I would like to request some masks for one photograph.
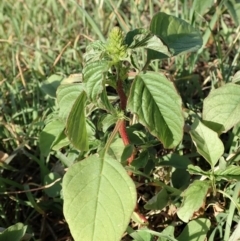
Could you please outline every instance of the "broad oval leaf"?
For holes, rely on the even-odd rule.
[[[60,134],[54,141],[52,145],[52,149],[56,151],[57,151],[62,148],[67,146],[71,143],[70,142],[66,135],[64,129]]]
[[[49,153],[54,143],[59,137],[63,131],[65,127],[63,122],[57,119],[55,119],[48,123],[47,124],[44,128],[40,134],[39,141],[39,147],[42,155],[47,156]]]
[[[41,84],[41,90],[48,95],[53,98],[56,98],[56,92],[58,87],[63,79],[63,76],[57,75],[53,74],[55,75],[52,75],[46,80],[42,83]]]
[[[208,182],[196,180],[183,192],[183,203],[179,210],[178,209],[177,214],[180,219],[185,222],[188,222],[194,213],[196,211],[200,208],[204,200],[208,190],[209,186],[210,186]]]
[[[167,46],[163,44],[163,42],[157,36],[152,34],[149,30],[143,29],[135,29],[135,30],[128,32],[126,36],[125,41],[129,48],[133,49],[141,47],[154,50],[165,54],[166,56],[170,57],[171,55],[171,53],[169,51]]]
[[[158,161],[157,165],[162,166],[169,166],[173,167],[177,169],[187,169],[188,165],[192,163],[191,162],[186,156],[181,156],[175,153],[170,153],[172,154],[164,155],[164,156],[160,158],[159,163]]]
[[[149,154],[148,150],[144,150],[140,153],[139,153],[138,157],[134,159],[131,163],[131,167],[132,166],[137,169],[143,168],[147,165],[149,158]]]
[[[196,19],[198,17],[202,17],[212,6],[214,2],[214,0],[202,0],[200,1],[193,1],[193,5],[192,7],[197,14],[195,14]]]
[[[116,110],[112,105],[108,97],[106,90],[106,88],[104,88],[101,94],[99,99],[98,100],[98,104],[99,108],[105,109],[107,111],[111,113],[112,113],[113,116],[116,116]]]
[[[58,87],[57,92],[57,100],[59,108],[59,117],[63,119],[63,120],[67,120],[67,118],[71,109],[71,108],[78,97],[83,90],[83,84],[81,83],[76,83],[74,84],[63,84]]]
[[[107,116],[103,116],[105,117],[99,121],[101,124],[101,125],[103,132],[106,132],[108,129],[109,128],[115,124],[116,124],[117,120],[118,120],[117,117],[109,114],[105,115]]]
[[[168,203],[170,199],[170,195],[169,194],[165,188],[164,188],[149,200],[148,201],[144,206],[145,209],[148,210],[162,210]]]
[[[134,149],[134,145],[130,144],[129,144],[125,146],[121,156],[121,163],[127,162],[128,158],[130,158],[133,153],[135,148]]]
[[[197,119],[195,119],[195,121],[192,126],[191,129],[190,134],[199,154],[202,155],[211,166],[213,168],[217,162],[224,152],[224,146],[222,142],[215,131],[212,130],[206,126]]]
[[[211,226],[211,223],[209,219],[204,218],[200,218],[191,221],[187,224],[182,232],[178,237],[177,240],[180,241],[202,241],[206,240],[206,236]]]
[[[240,121],[240,86],[236,84],[229,83],[217,89],[211,91],[207,98],[203,101],[203,119],[206,124],[213,129],[219,133],[226,132]]]
[[[109,155],[115,160],[121,160],[121,158],[123,151],[125,147],[121,138],[116,138],[111,144],[109,148],[108,149],[108,155]]]
[[[19,241],[23,238],[27,228],[27,226],[23,226],[25,225],[21,223],[17,223],[9,227],[2,232],[0,234],[0,241],[5,241],[10,240]],[[30,240],[31,235],[26,235],[26,239],[28,237]]]
[[[61,180],[62,176],[59,174],[55,172],[51,172],[44,176],[44,184],[46,185],[50,185],[51,183],[51,186],[45,189],[44,192],[50,197],[54,198],[61,195],[60,194],[60,193],[62,189],[62,185]]]
[[[90,62],[92,63],[87,64],[83,70],[84,81],[86,84],[86,91],[88,98],[92,101],[97,101],[98,96],[101,94],[104,88],[104,83],[105,77],[109,67],[109,65],[108,61],[107,61],[101,60],[103,61]]]
[[[168,46],[168,48],[173,55],[177,55],[181,53],[195,51],[199,49],[202,45],[202,38],[199,32],[188,23],[183,20],[173,16],[167,14],[162,12],[158,12],[152,19],[150,27],[150,31],[162,40],[164,44]],[[161,53],[152,50],[148,50],[148,60],[166,58],[167,56]]]
[[[188,170],[180,169],[175,169],[172,173],[171,180],[173,187],[177,189],[183,190],[183,188],[187,187],[190,183],[190,178],[191,180],[190,174],[186,171]]]
[[[151,241],[153,240],[153,236],[148,232],[145,232],[145,228],[141,228],[143,229],[139,229],[129,234],[133,239],[133,241]]]
[[[161,240],[168,241],[177,241],[179,240],[175,239],[173,235],[169,234],[167,233],[169,232],[164,232],[164,231],[160,233],[152,230],[150,229],[145,229],[143,230],[138,230],[135,232],[147,232],[153,235],[154,236],[159,237],[158,241],[163,241]],[[143,240],[133,240],[136,241],[145,241],[145,239]],[[169,225],[168,227],[170,227]]]
[[[139,122],[148,128],[150,132],[160,140],[166,148],[172,148],[176,146],[181,141],[183,133],[183,128],[184,120],[182,112],[182,103],[181,99],[176,90],[172,82],[169,81],[164,75],[160,73],[150,72],[142,73],[136,76],[131,88],[128,102],[128,106],[130,110],[138,116]]]
[[[90,157],[71,166],[68,170],[63,179],[64,214],[67,222],[68,222],[71,232],[75,241],[80,241],[84,240],[89,241],[97,241],[101,240],[108,241],[119,241],[129,222],[132,213],[136,204],[136,190],[133,182],[119,162],[108,156],[103,159],[95,155]]]
[[[88,145],[88,137],[87,132],[85,115],[85,111],[86,93],[83,91],[78,97],[75,102],[71,109],[70,113],[67,120],[66,132],[67,136],[72,144],[74,145],[74,147],[82,151],[87,151],[89,146]]]

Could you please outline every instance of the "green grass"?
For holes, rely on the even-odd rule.
[[[199,10],[202,16],[193,14],[190,6],[192,1],[183,0],[159,1],[155,0],[145,1],[141,0],[119,1],[108,0],[104,1],[90,1],[48,0],[35,1],[29,0],[1,0],[0,5],[0,118],[0,150],[9,154],[9,158],[1,170],[2,174],[0,181],[0,227],[7,227],[18,222],[22,222],[28,226],[28,232],[34,235],[33,240],[71,240],[70,235],[62,214],[62,200],[59,196],[51,199],[43,190],[45,183],[44,176],[52,171],[59,163],[59,158],[65,158],[58,153],[43,159],[38,147],[38,138],[48,114],[54,111],[54,101],[41,90],[41,83],[54,73],[66,76],[75,73],[81,73],[86,46],[94,40],[105,40],[110,30],[116,25],[121,27],[124,32],[141,27],[147,27],[152,16],[160,10],[182,18],[191,23],[202,31],[204,46],[199,52],[152,64],[152,68],[162,70],[167,74],[171,73],[179,89],[187,91],[182,97],[187,108],[201,108],[203,96],[207,95],[211,86],[220,85],[230,81],[234,73],[239,70],[240,38],[238,23],[239,7],[234,8],[226,1],[220,1],[217,7],[211,4],[207,10],[203,7]],[[230,206],[230,213],[227,219],[227,223],[231,223],[234,216],[232,206]],[[26,191],[38,187],[43,187],[43,189],[28,192],[18,193],[18,191]],[[219,229],[225,229],[222,224]]]

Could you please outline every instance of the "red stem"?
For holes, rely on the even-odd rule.
[[[118,80],[117,83],[117,92],[120,98],[120,107],[124,112],[126,109],[127,101],[127,97],[123,90],[122,80]],[[121,137],[125,146],[130,144],[129,138],[126,129],[126,122],[124,119],[120,121],[119,126],[119,130],[118,130]],[[136,203],[135,211],[144,222],[148,223],[148,221],[145,216],[140,213],[138,207],[138,206]],[[129,166],[134,159],[134,151],[128,159]],[[131,174],[133,173],[129,172],[129,176],[133,175]]]
[[[118,80],[117,83],[117,92],[120,98],[120,107],[124,112],[126,109],[127,101],[127,97],[123,90],[122,80]],[[119,133],[122,139],[125,146],[130,144],[129,138],[126,129],[126,121],[124,120],[122,120],[119,127]],[[128,163],[131,164],[131,163],[134,159],[134,155],[132,152],[132,154],[128,159]]]
[[[121,122],[119,126],[119,133],[122,139],[125,146],[130,144],[129,138],[126,130],[126,122],[125,120],[121,120]],[[132,153],[130,157],[128,159],[128,164],[132,164],[131,163],[134,159],[134,153]]]
[[[122,138],[123,142],[125,146],[130,144],[130,143],[127,132],[126,131],[126,122],[125,120],[121,120],[119,127],[119,132]]]

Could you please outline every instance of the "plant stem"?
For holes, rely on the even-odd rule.
[[[115,126],[113,131],[110,136],[107,142],[103,151],[103,155],[102,156],[104,157],[108,150],[110,146],[114,139],[114,138],[119,130],[121,124],[121,120],[118,120]]]
[[[117,92],[119,96],[120,100],[120,106],[121,110],[125,111],[126,109],[127,101],[127,97],[123,89],[122,80],[119,79],[117,82]],[[126,129],[126,121],[123,119],[122,119],[119,126],[119,133],[122,139],[125,146],[130,144],[129,138]],[[128,159],[128,163],[131,164],[131,163],[134,159],[134,155],[132,152],[132,154]]]
[[[120,100],[120,108],[124,111],[125,111],[127,102],[127,97],[124,91],[123,92],[123,87],[122,80],[118,80],[117,83],[117,92],[119,96]]]
[[[121,123],[119,127],[119,133],[122,139],[125,146],[130,144],[129,138],[126,130],[126,122],[123,118],[123,120],[121,120]],[[134,153],[132,153],[130,157],[128,159],[128,163],[131,164],[131,163],[134,159]]]
[[[125,146],[130,144],[130,143],[127,132],[126,131],[126,122],[123,118],[121,121],[120,119],[119,132],[122,138],[123,142]]]
[[[148,60],[145,64],[143,68],[142,67],[142,71],[145,71],[150,63],[150,60]]]

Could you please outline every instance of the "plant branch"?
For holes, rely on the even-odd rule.
[[[119,126],[119,133],[122,139],[125,146],[130,144],[130,142],[126,129],[126,122],[123,118],[123,120],[121,120],[121,122]],[[131,163],[134,159],[134,151],[128,159],[128,163],[131,164]]]
[[[125,111],[126,109],[127,101],[127,97],[123,89],[123,86],[122,81],[120,78],[117,82],[117,92],[119,96],[120,100],[120,106],[121,110]],[[119,133],[122,139],[125,146],[130,144],[129,138],[126,129],[126,122],[123,118],[119,124]],[[130,164],[134,159],[134,155],[132,152],[132,154],[128,159],[128,163]]]
[[[149,65],[151,61],[149,60],[147,60],[147,61],[142,69],[142,71],[146,71],[148,66],[149,66]]]
[[[117,89],[116,89],[120,99],[120,106],[121,110],[125,111],[127,103],[127,97],[123,89],[122,79],[121,81],[120,78],[117,82]]]

